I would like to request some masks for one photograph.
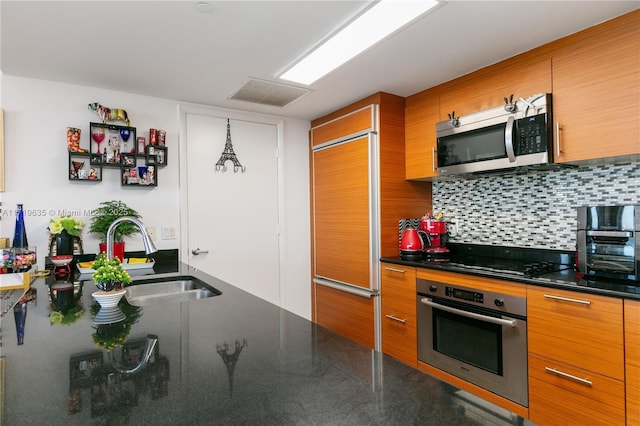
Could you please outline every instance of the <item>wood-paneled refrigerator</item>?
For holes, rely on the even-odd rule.
[[[404,177],[404,99],[386,94],[378,94],[334,116],[329,116],[319,124],[312,122],[311,143],[312,169],[312,258],[313,320],[321,325],[373,349],[380,350],[381,345],[379,260],[381,256],[398,256],[398,219],[405,217],[420,217],[430,206],[430,183],[406,181]]]

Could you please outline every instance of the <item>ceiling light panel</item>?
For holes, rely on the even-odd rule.
[[[351,59],[415,19],[437,6],[440,2],[433,0],[381,0],[341,30],[321,44],[289,69],[280,75],[279,78],[307,85],[312,83]]]

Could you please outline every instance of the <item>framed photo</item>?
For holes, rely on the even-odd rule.
[[[135,163],[135,157],[134,157],[131,155],[125,154],[122,158],[122,164],[125,166],[133,166]]]
[[[147,156],[146,163],[149,164],[154,164],[159,166],[159,167],[167,165],[167,146],[152,145],[148,145],[146,155]]]
[[[93,372],[103,367],[103,355],[101,351],[95,351],[89,353],[70,357],[70,388],[86,388],[91,386]]]

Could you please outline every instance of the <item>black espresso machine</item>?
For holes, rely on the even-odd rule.
[[[640,231],[640,205],[621,205],[619,206],[594,206],[578,207],[577,212],[577,236],[578,268],[581,273],[588,277],[632,281],[640,282],[640,239],[638,235]]]

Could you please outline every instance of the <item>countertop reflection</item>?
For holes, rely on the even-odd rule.
[[[49,318],[52,308],[44,279],[37,280],[33,286],[38,292],[37,303],[29,304],[23,345],[17,345],[13,314],[2,319],[2,355],[5,361],[5,383],[4,418],[7,425],[59,424],[64,425],[110,424],[119,423],[164,425],[187,424],[315,424],[388,425],[411,424],[444,425],[479,425],[493,407],[466,397],[463,392],[426,374],[343,338],[304,319],[201,272],[180,264],[176,273],[195,275],[222,291],[222,295],[207,299],[145,306],[126,315],[135,315],[116,350],[120,362],[135,364],[141,355],[143,343],[147,335],[157,336],[158,345],[148,365],[137,374],[122,374],[111,367],[105,343],[96,339],[97,327],[92,317],[95,313],[92,282],[85,282],[79,302],[85,314],[69,324],[52,324]],[[503,410],[496,410],[496,423],[512,424],[522,420]]]

